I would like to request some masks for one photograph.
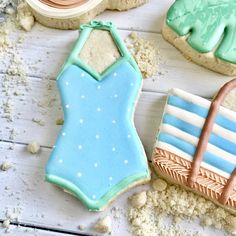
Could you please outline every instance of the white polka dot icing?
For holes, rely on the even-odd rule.
[[[58,85],[61,95],[62,102],[66,112],[63,130],[56,143],[56,147],[52,152],[46,168],[46,179],[50,182],[54,183],[72,192],[91,210],[100,210],[116,197],[120,193],[131,186],[149,179],[149,172],[144,151],[139,138],[133,124],[133,115],[132,113],[142,81],[140,74],[134,61],[128,60],[124,57],[121,61],[111,66],[108,71],[99,77],[95,73],[91,73],[84,69],[82,62],[78,65],[69,57],[64,67],[57,80]],[[79,55],[79,52],[74,52],[70,55]],[[58,161],[63,158],[63,163]],[[129,53],[124,50],[124,54]],[[69,109],[65,107],[69,104]],[[78,41],[78,45],[82,42]]]
[[[124,160],[124,164],[128,164],[128,160]]]

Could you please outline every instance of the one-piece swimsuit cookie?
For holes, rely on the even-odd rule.
[[[118,35],[116,29],[111,23],[95,22],[81,26],[80,37],[58,76],[57,81],[61,97],[65,121],[50,157],[46,169],[46,180],[55,184],[67,190],[80,199],[89,210],[100,210],[110,202],[117,195],[130,187],[149,180],[150,176],[145,153],[142,145],[135,128],[133,120],[134,108],[142,83],[142,78],[138,68],[135,62],[129,53],[123,42]],[[121,57],[100,75],[87,64],[86,65],[78,55],[93,29],[109,31],[115,43],[119,50]]]

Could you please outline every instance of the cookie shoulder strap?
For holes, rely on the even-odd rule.
[[[62,67],[58,76],[57,78],[58,80],[60,76],[67,67],[73,64],[77,65],[83,68],[87,71],[93,76],[98,78],[99,81],[100,76],[93,70],[84,63],[78,56],[90,34],[93,29],[104,30],[105,30],[109,31],[118,49],[121,56],[116,63],[108,69],[105,73],[109,73],[109,70],[112,70],[114,65],[115,66],[119,64],[119,62],[125,61],[123,60],[128,61],[135,70],[142,77],[139,69],[138,66],[130,53],[127,48],[125,44],[119,35],[116,28],[112,22],[92,21],[90,23],[81,25],[80,28],[80,34],[69,56]]]

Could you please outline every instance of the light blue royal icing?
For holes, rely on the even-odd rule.
[[[196,149],[197,148],[193,145],[183,140],[163,132],[164,133],[161,132],[158,137],[158,140],[169,144],[188,154],[192,156],[194,156]],[[225,172],[230,174],[234,171],[235,167],[235,165],[217,156],[206,151],[204,154],[203,159],[204,162],[209,164]]]
[[[165,124],[169,124],[181,130],[198,138],[199,138],[201,133],[201,129],[198,127],[193,125],[174,116],[169,114],[165,114],[163,118],[163,123]],[[209,139],[209,143],[210,143],[230,153],[234,155],[236,155],[236,143],[232,142],[217,135],[213,133],[212,132]]]
[[[74,193],[90,210],[100,210],[118,194],[131,186],[149,179],[149,171],[145,154],[141,143],[133,123],[133,117],[134,107],[140,88],[142,80],[140,75],[125,56],[117,65],[113,66],[114,69],[107,72],[105,76],[98,80],[80,66],[76,65],[68,65],[63,71],[57,81],[60,92],[64,114],[65,121],[49,160],[46,169],[46,179]]]
[[[195,114],[203,118],[206,118],[208,114],[208,109],[204,107],[195,104],[179,97],[174,95],[170,95],[167,100],[167,104],[171,105],[190,112]],[[168,124],[177,128],[182,131],[199,138],[202,130],[198,127],[185,121],[178,118],[173,115],[167,113],[163,115],[162,124]],[[181,139],[168,134],[162,131],[157,138],[158,140],[169,144],[192,156],[194,156],[196,150],[195,146]],[[207,151],[206,151],[204,155],[203,161],[217,168],[230,174],[235,169],[235,164],[228,161]],[[232,155],[236,155],[236,144],[234,140],[230,141],[212,132],[209,139],[209,143],[223,150],[232,154]],[[218,114],[216,118],[216,123],[220,126],[231,131],[236,132],[236,122],[228,119],[220,114]]]
[[[204,107],[200,106],[185,100],[177,96],[172,95],[168,97],[168,99],[167,104],[172,105],[177,107],[188,111],[198,115],[201,117],[206,118],[208,113],[208,109]],[[219,114],[216,117],[215,123],[226,129],[236,132],[236,122],[233,121],[226,118]]]

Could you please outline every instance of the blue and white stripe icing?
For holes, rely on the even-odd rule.
[[[162,121],[157,139],[156,147],[161,148],[180,156],[188,160],[192,161],[195,153],[201,131],[206,119],[210,105],[210,101],[183,91],[179,89],[172,89],[168,97],[163,116]],[[236,166],[236,113],[225,108],[221,107],[219,112],[215,120],[215,122],[201,165],[206,168],[223,176],[228,178]]]

